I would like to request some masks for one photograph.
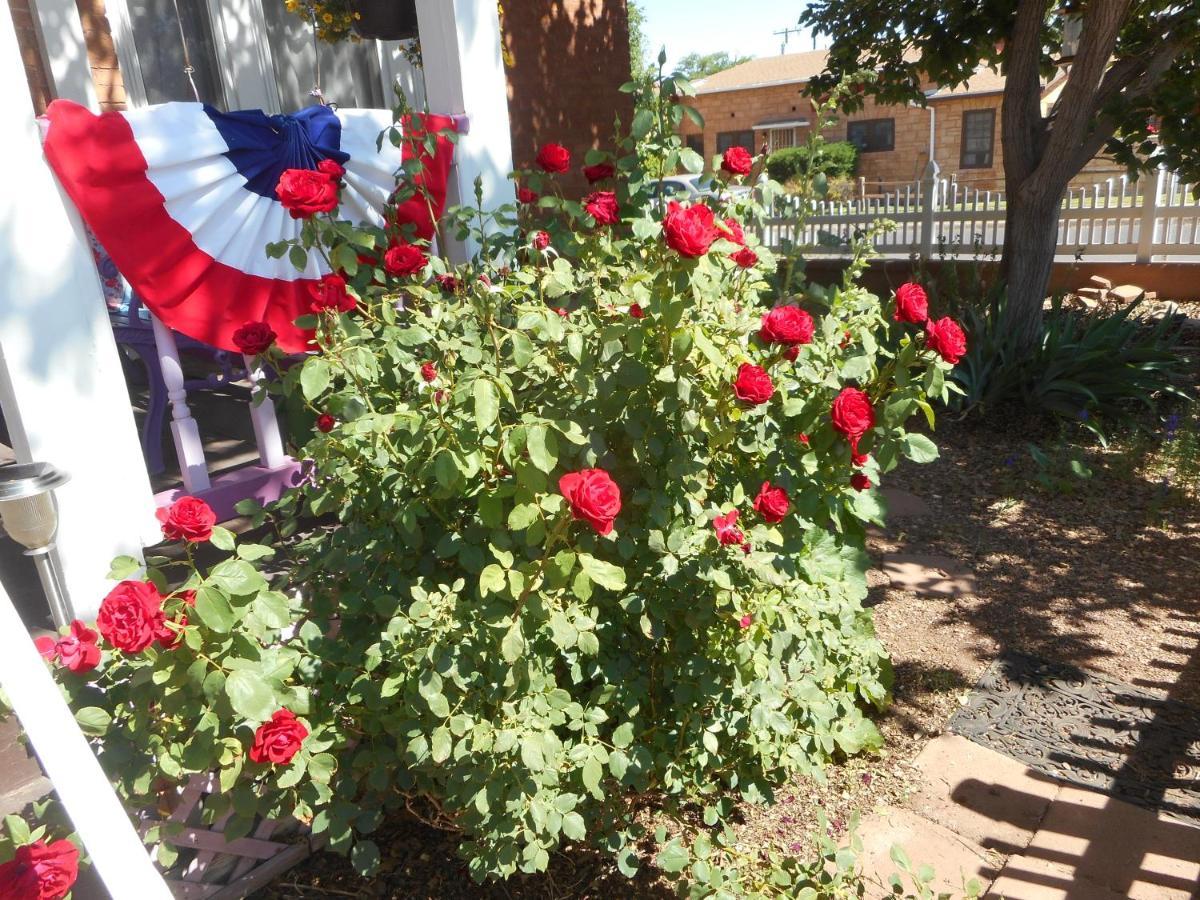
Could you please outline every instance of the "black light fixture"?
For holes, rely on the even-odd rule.
[[[351,6],[358,16],[354,23],[354,30],[363,38],[383,40],[408,40],[418,37],[418,27],[416,7],[416,0],[352,0]]]

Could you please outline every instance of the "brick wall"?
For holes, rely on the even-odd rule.
[[[126,104],[126,95],[105,6],[104,0],[76,0],[83,29],[89,62],[98,99],[101,109],[123,109]]]
[[[957,175],[960,182],[984,189],[995,189],[1003,183],[999,109],[1002,95],[991,94],[942,100],[935,103],[936,115],[935,149],[938,163],[945,175]],[[837,125],[825,133],[830,140],[845,140],[848,122],[879,118],[892,118],[894,122],[894,150],[861,153],[858,174],[867,180],[867,191],[874,192],[917,180],[923,172],[929,156],[929,112],[924,109],[902,106],[879,106],[868,100],[863,110],[842,118]],[[790,84],[698,95],[694,104],[706,121],[703,130],[686,119],[682,131],[684,135],[703,134],[705,159],[710,159],[717,153],[717,136],[720,132],[746,130],[765,120],[779,120],[792,117],[816,119],[810,101],[802,95],[803,85]],[[960,164],[961,136],[963,112],[972,109],[996,109],[992,167],[963,169]],[[755,147],[761,147],[766,140],[766,131],[755,131]],[[800,128],[796,140],[802,144],[807,138],[808,129]]]
[[[631,96],[619,92],[620,86],[630,80],[628,22],[626,0],[519,0],[504,4],[504,35],[513,62],[508,71],[513,154],[516,166],[529,166],[541,144],[553,140],[566,145],[579,165],[588,149],[595,147],[611,148],[614,120],[618,115],[627,126],[632,116]],[[586,184],[576,165],[573,172],[563,180],[566,191],[582,193]]]
[[[19,51],[25,68],[29,92],[36,112],[41,114],[52,97],[48,74],[42,58],[36,22],[29,4],[29,0],[9,0],[9,10],[14,24]]]

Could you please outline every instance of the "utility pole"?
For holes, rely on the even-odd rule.
[[[800,28],[788,27],[772,33],[776,36],[782,36],[781,49],[780,51],[781,55],[785,53],[789,38],[791,33],[801,34],[804,30]]]

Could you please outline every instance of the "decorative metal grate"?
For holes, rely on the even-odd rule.
[[[985,672],[966,704],[948,723],[951,731],[1020,761],[1045,774],[1142,806],[1200,823],[1200,710],[1183,703],[1155,696],[1134,687],[1076,669],[1017,654],[1005,654]]]

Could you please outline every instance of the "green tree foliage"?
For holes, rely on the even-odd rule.
[[[859,152],[857,146],[847,141],[835,141],[781,149],[771,154],[767,160],[767,172],[772,179],[781,182],[787,182],[802,175],[824,174],[828,179],[849,177],[856,172]]]
[[[1053,260],[1058,205],[1070,179],[1099,152],[1107,151],[1132,168],[1151,168],[1161,163],[1200,175],[1200,4],[1163,0],[1097,0],[1059,4],[1041,0],[952,0],[940,3],[895,3],[890,0],[815,0],[803,10],[799,22],[832,39],[827,73],[810,85],[815,94],[865,68],[874,72],[861,95],[846,94],[846,109],[860,108],[866,96],[891,104],[924,103],[923,79],[947,86],[961,84],[981,65],[1000,68],[1006,76],[1001,127],[1007,204],[1002,274],[1007,284],[1010,324],[1022,348],[1033,348],[1040,334],[1042,305]],[[1067,67],[1063,62],[1063,37],[1076,24],[1082,25],[1076,53]],[[1056,100],[1045,110],[1040,102],[1044,83],[1066,74]]]
[[[676,72],[690,80],[694,81],[752,60],[753,56],[733,55],[724,51],[706,54],[694,53],[688,54],[680,59],[675,67]]]

